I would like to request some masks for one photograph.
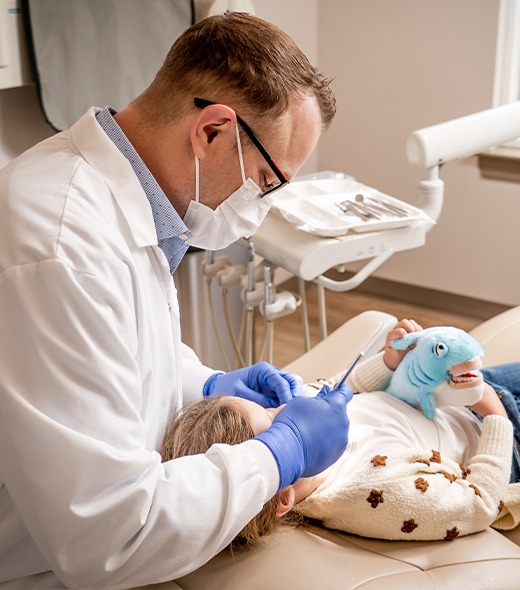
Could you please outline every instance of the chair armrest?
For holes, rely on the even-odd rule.
[[[374,311],[365,311],[349,320],[303,355],[285,367],[285,370],[301,375],[305,382],[315,381],[320,378],[328,378],[344,370],[354,359],[360,351],[364,351],[366,358],[381,350],[384,345],[386,334],[395,324],[398,320],[393,316],[384,312]]]
[[[502,363],[519,361],[518,344],[520,341],[520,305],[501,313],[494,317],[482,323],[471,331],[471,335],[475,337],[480,343],[484,350],[484,365],[489,366]]]

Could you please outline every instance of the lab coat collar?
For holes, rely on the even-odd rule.
[[[100,108],[92,107],[71,128],[69,132],[72,146],[103,178],[109,187],[126,219],[138,247],[157,246],[157,235],[150,204],[130,164],[113,143],[98,123],[95,117]]]

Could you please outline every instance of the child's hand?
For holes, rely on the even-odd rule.
[[[483,417],[494,414],[496,415],[500,415],[507,418],[507,414],[501,401],[494,389],[489,384],[485,383],[484,386],[484,392],[482,398],[470,407],[478,414]]]
[[[386,337],[386,340],[383,359],[387,367],[392,370],[395,370],[402,360],[409,349],[414,347],[413,346],[406,350],[396,350],[392,348],[391,343],[392,341],[403,337],[408,333],[420,331],[424,329],[412,319],[404,319],[399,321],[393,329],[389,331]]]

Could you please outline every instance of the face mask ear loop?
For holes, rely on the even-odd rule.
[[[195,200],[198,204],[199,200],[199,193],[200,189],[199,182],[199,160],[197,156],[195,154]]]
[[[236,126],[236,133],[237,143],[239,158],[241,172],[243,183],[246,183],[245,171],[242,151],[240,137],[238,127],[238,123]]]

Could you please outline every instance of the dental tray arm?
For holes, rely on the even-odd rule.
[[[425,169],[425,177],[417,184],[417,196],[415,205],[426,213],[435,223],[439,218],[443,207],[444,191],[444,183],[439,177],[439,166],[435,166]]]
[[[389,248],[384,251],[367,262],[359,271],[349,278],[342,281],[335,280],[323,275],[318,276],[314,281],[317,284],[332,291],[342,292],[354,289],[362,283],[381,265],[394,254],[394,250]]]
[[[283,268],[306,281],[312,281],[328,289],[341,292],[352,289],[359,285],[376,269],[395,253],[424,245],[426,233],[432,227],[423,223],[413,223],[404,227],[361,233],[355,233],[337,237],[322,237],[309,234],[299,230],[277,215],[269,214],[254,237],[256,252],[272,265]],[[367,261],[356,274],[343,281],[334,280],[326,276],[327,271],[355,261]]]

